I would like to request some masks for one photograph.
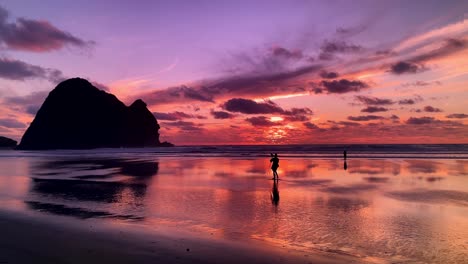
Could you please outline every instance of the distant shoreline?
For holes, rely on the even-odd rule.
[[[65,149],[43,150],[0,150],[0,157],[9,156],[64,155],[112,155],[117,154],[122,155],[131,153],[159,157],[267,157],[272,153],[277,153],[283,158],[332,159],[343,159],[343,150],[346,150],[348,159],[354,159],[358,158],[367,159],[397,159],[401,158],[410,159],[468,159],[468,144],[379,144],[375,145],[369,144],[341,145],[329,144],[318,144],[314,145],[226,145],[192,146],[156,147],[134,148],[106,148],[84,149]]]

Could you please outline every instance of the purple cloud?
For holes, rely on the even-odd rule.
[[[355,121],[366,121],[377,120],[381,120],[385,118],[381,116],[371,115],[367,115],[365,116],[348,116],[348,120]]]
[[[362,109],[361,112],[375,113],[376,112],[384,112],[388,111],[388,109],[383,107],[373,106],[369,106],[369,107]]]
[[[271,101],[267,101],[262,103],[258,103],[252,100],[248,99],[234,98],[229,100],[222,105],[222,108],[230,112],[237,112],[247,114],[263,114],[282,113],[285,111],[273,102]]]
[[[178,111],[174,111],[176,112],[165,113],[159,112],[153,112],[153,116],[154,115],[156,119],[161,120],[175,121],[178,120],[190,118],[205,119],[205,117],[198,115],[193,115]]]
[[[335,72],[331,72],[323,71],[321,72],[320,72],[319,76],[325,79],[334,79],[339,77],[339,74]]]
[[[370,105],[376,106],[383,105],[391,105],[395,103],[395,102],[389,99],[383,99],[375,97],[365,96],[355,96],[355,99],[360,102],[364,104],[369,106]]]
[[[285,117],[285,120],[292,122],[301,121],[301,122],[308,121],[313,114],[313,112],[311,109],[307,108],[292,108],[291,110],[287,110],[282,113]]]
[[[43,68],[39,66],[33,65],[17,60],[10,59],[4,58],[0,58],[0,78],[23,81],[27,79],[31,79],[35,78],[46,79],[52,82],[56,83],[62,81],[64,78],[61,71],[55,69]]]
[[[331,60],[335,57],[334,54],[341,53],[343,54],[348,53],[356,53],[361,51],[364,49],[360,46],[346,43],[346,42],[341,40],[337,40],[333,41],[325,40],[321,46],[319,56],[318,56],[320,60]]]
[[[333,41],[325,40],[321,47],[320,48],[323,53],[354,53],[362,50],[364,49],[360,46],[352,44],[349,44],[343,41],[337,40],[338,41]]]
[[[463,113],[455,113],[453,114],[448,115],[445,117],[450,118],[454,118],[459,119],[468,118],[468,115]]]
[[[39,20],[32,20],[24,18],[17,18],[14,23],[8,23],[7,20],[9,16],[9,12],[0,6],[0,43],[2,43],[8,48],[14,50],[19,50],[35,52],[44,52],[61,49],[65,46],[73,46],[81,48],[89,47],[95,43],[91,41],[85,41],[57,28],[48,22]]]
[[[272,55],[285,58],[288,59],[299,59],[303,58],[304,55],[303,54],[300,50],[292,50],[292,51],[285,48],[276,46],[272,48]]]
[[[162,127],[167,126],[174,127],[184,131],[198,131],[203,129],[203,125],[194,123],[194,122],[181,121],[178,121],[174,122],[163,122],[162,125],[163,123]]]
[[[425,106],[424,109],[425,112],[442,112],[442,110],[438,108],[436,108],[432,106]]]
[[[304,122],[303,124],[306,128],[316,130],[316,129],[320,129],[321,128],[317,126],[317,125],[310,122]]]
[[[403,105],[412,105],[419,102],[423,101],[423,98],[421,96],[417,95],[415,98],[411,98],[399,100],[398,103],[398,104]]]
[[[322,81],[321,83],[322,87],[318,87],[314,88],[314,92],[317,93],[321,93],[325,91],[330,94],[335,93],[339,94],[351,92],[355,92],[359,91],[363,89],[369,88],[369,86],[365,83],[361,81],[352,81],[345,79],[340,79],[342,80]]]
[[[415,63],[409,62],[401,61],[391,65],[390,72],[398,75],[402,74],[411,73],[418,73],[424,71],[425,69],[423,66]]]
[[[248,122],[252,125],[255,126],[272,126],[279,125],[279,123],[278,122],[274,122],[270,121],[270,119],[264,116],[259,116],[255,117],[247,118],[244,120]]]
[[[230,119],[234,117],[234,115],[228,112],[222,111],[212,111],[210,112],[215,119]]]
[[[362,125],[356,122],[344,121],[340,121],[335,123],[340,125],[347,126],[353,127],[360,126]]]
[[[432,50],[430,51],[417,56],[412,57],[409,61],[416,63],[421,63],[434,59],[447,56],[465,49],[468,47],[467,42],[468,41],[464,39],[460,39],[450,38],[445,40],[444,41],[444,45],[436,50]]]
[[[8,118],[3,118],[5,119],[0,119],[0,126],[2,126],[8,128],[25,128],[26,126],[25,124],[14,119]]]
[[[411,105],[416,103],[415,100],[411,99],[403,99],[399,101],[399,104],[407,105]]]
[[[432,123],[437,120],[436,119],[432,117],[419,117],[421,118],[414,117],[410,117],[406,122],[406,124],[417,125],[428,124]]]

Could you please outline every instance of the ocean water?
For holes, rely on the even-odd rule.
[[[216,146],[134,149],[118,149],[37,151],[0,151],[0,209],[29,212],[37,215],[64,216],[83,225],[89,221],[102,221],[131,223],[147,230],[177,229],[192,233],[208,235],[221,239],[263,243],[273,246],[291,248],[307,252],[320,251],[357,256],[367,261],[381,263],[468,263],[468,145],[312,145],[308,146]],[[280,158],[279,182],[273,181],[269,163],[269,153],[278,153]],[[348,158],[345,165],[342,155],[344,149],[348,150]]]

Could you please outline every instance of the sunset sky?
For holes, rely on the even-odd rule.
[[[335,143],[468,143],[468,1],[332,1],[47,1],[4,0],[0,5],[0,135],[19,140],[47,95],[61,80],[73,77],[82,77],[113,94],[128,105],[139,98],[144,100],[161,125],[161,139],[180,145],[207,144],[294,144]]]

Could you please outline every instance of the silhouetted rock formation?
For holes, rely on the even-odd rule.
[[[160,143],[158,131],[160,127],[152,113],[146,108],[146,104],[141,100],[136,100],[131,106],[127,107],[113,95],[98,89],[86,80],[79,78],[74,78],[62,82],[50,93],[37,113],[35,118],[25,133],[18,148],[23,149],[77,149],[129,147],[145,147],[171,145],[167,143]]]
[[[0,136],[0,148],[12,148],[16,147],[17,143],[18,142],[14,140],[6,137]]]

